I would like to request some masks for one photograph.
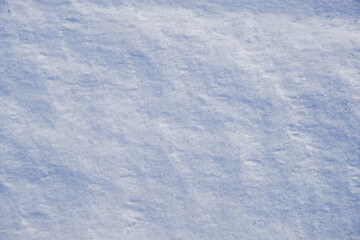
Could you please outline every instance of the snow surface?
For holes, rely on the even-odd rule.
[[[137,0],[0,0],[0,240],[31,239],[327,239],[360,239],[360,1],[318,0],[190,0],[176,1],[154,0],[143,1]]]

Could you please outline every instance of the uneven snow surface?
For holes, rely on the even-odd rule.
[[[318,0],[168,0],[66,0],[0,0],[0,240],[103,239],[215,239],[305,239],[360,239],[360,1]]]

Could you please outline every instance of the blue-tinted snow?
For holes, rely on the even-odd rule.
[[[303,0],[266,1],[234,0],[167,1],[163,0],[142,1],[61,0],[0,0],[0,239],[293,239],[360,239],[360,1],[325,1]]]

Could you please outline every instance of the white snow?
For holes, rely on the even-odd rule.
[[[0,240],[31,239],[360,239],[360,2],[355,0],[303,1],[286,0],[282,1],[214,0],[185,1],[55,0],[0,0]]]

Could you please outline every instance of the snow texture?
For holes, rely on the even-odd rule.
[[[0,239],[8,240],[55,239],[252,239],[360,239],[360,1],[320,0],[185,0],[179,1],[157,0],[0,0]]]

